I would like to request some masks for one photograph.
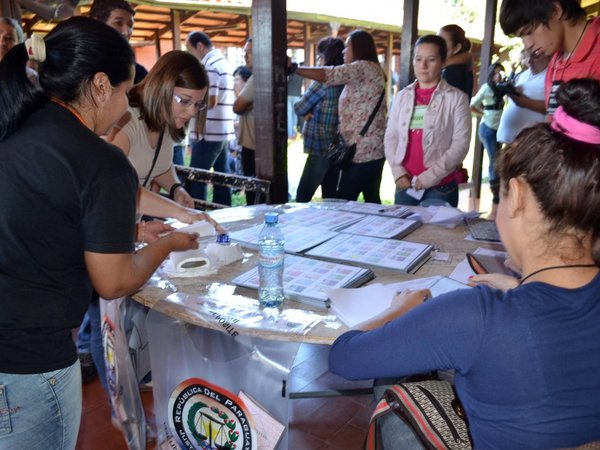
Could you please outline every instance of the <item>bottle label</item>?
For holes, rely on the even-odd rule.
[[[259,255],[259,265],[265,268],[278,268],[282,266],[284,259],[284,254],[278,252],[274,254],[267,254],[263,253]]]

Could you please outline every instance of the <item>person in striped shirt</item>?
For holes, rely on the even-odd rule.
[[[189,34],[186,43],[187,50],[199,59],[205,67],[209,78],[208,105],[206,120],[202,134],[197,136],[198,140],[193,140],[196,127],[191,126],[192,154],[190,166],[205,169],[213,167],[215,171],[229,173],[228,164],[228,141],[235,139],[233,106],[234,100],[233,77],[230,65],[220,51],[214,47],[209,36],[205,32],[197,31]],[[213,202],[229,206],[231,205],[231,188],[224,186],[214,186]],[[197,199],[206,200],[207,195],[206,184],[195,183],[190,189],[191,196]]]

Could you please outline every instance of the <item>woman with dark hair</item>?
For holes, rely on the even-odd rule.
[[[501,284],[492,274],[473,277],[483,285],[445,294],[423,303],[426,291],[405,292],[395,298],[387,311],[339,337],[333,345],[329,359],[330,371],[350,379],[397,377],[440,369],[455,369],[454,385],[467,417],[474,449],[533,449],[570,448],[600,440],[600,326],[600,189],[600,83],[596,80],[571,80],[561,87],[558,96],[561,105],[553,123],[542,123],[521,132],[499,157],[501,193],[497,222],[501,238],[511,258],[523,270],[521,280],[505,277]]]
[[[385,126],[386,102],[382,101],[375,114],[373,120],[364,136],[359,134],[376,108],[382,93],[384,93],[386,80],[384,72],[379,63],[375,44],[371,35],[363,30],[355,30],[349,34],[344,51],[344,64],[336,66],[318,67],[299,67],[295,64],[289,63],[289,71],[329,86],[344,86],[339,99],[339,132],[348,144],[356,144],[356,152],[350,166],[342,170],[336,197],[355,201],[362,192],[365,202],[381,203],[379,192],[384,162],[383,137]]]
[[[334,167],[330,162],[327,156],[327,151],[336,134],[338,127],[338,100],[343,88],[342,86],[326,86],[322,83],[314,81],[294,107],[297,114],[304,117],[304,124],[302,132],[304,139],[304,151],[308,155],[298,187],[296,201],[301,202],[310,202],[317,188],[321,185],[322,198],[335,198],[339,177],[339,168]],[[343,57],[344,43],[340,38],[326,37],[317,42],[317,58],[321,66],[338,66],[343,64]]]
[[[115,135],[110,141],[125,152],[136,171],[141,185],[156,190],[164,189],[169,193],[169,197],[181,205],[193,208],[195,203],[178,179],[173,166],[173,146],[185,137],[187,125],[191,118],[196,117],[207,108],[206,97],[208,85],[208,78],[204,69],[198,59],[189,53],[181,51],[171,51],[160,58],[142,82],[136,85],[128,92],[130,120]]]
[[[487,82],[483,84],[475,96],[471,101],[471,110],[477,114],[482,116],[479,127],[478,133],[481,141],[487,152],[489,160],[489,178],[490,188],[493,194],[492,205],[492,209],[488,218],[493,221],[496,216],[499,199],[499,179],[495,169],[495,161],[501,145],[497,142],[497,133],[504,106],[504,97],[506,92],[497,87],[498,83],[504,80],[504,67],[499,63],[494,63],[489,66],[488,71]]]
[[[0,254],[0,424],[0,448],[38,448],[75,449],[81,411],[81,374],[71,330],[80,324],[91,297],[92,285],[105,299],[113,299],[133,292],[143,285],[170,251],[197,248],[197,236],[174,232],[134,253],[135,218],[138,183],[133,169],[122,153],[98,137],[107,133],[128,108],[127,91],[132,85],[134,57],[131,48],[115,30],[93,19],[77,17],[61,23],[44,38],[34,35],[23,44],[15,45],[0,63],[0,237],[3,244]],[[40,88],[28,82],[25,69],[28,58],[38,63]]]
[[[395,98],[385,134],[385,153],[396,184],[395,202],[399,204],[418,205],[450,205],[456,207],[458,203],[458,180],[462,175],[459,169],[464,158],[468,152],[471,132],[471,118],[466,94],[456,88],[449,85],[441,76],[443,65],[447,55],[445,40],[438,36],[426,35],[416,41],[414,51],[413,66],[417,80],[398,93]],[[424,191],[422,197],[418,198],[409,194],[410,187]]]
[[[471,43],[466,37],[465,31],[459,26],[455,24],[444,25],[437,34],[446,41],[448,55],[445,64],[442,76],[449,84],[465,92],[470,100],[473,92],[473,64],[472,57],[470,53]]]

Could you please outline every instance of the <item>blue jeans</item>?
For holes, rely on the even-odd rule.
[[[180,144],[176,144],[173,148],[173,163],[179,165],[184,165],[184,150],[185,146]]]
[[[294,104],[299,101],[300,97],[296,96],[287,96],[287,128],[288,138],[290,139],[294,138],[297,134],[298,117],[294,109]]]
[[[30,374],[12,374],[0,373],[0,449],[59,450],[70,450],[75,448],[79,429],[82,407],[81,371],[78,359],[74,364],[66,368],[46,373]]]
[[[319,185],[321,184],[322,198],[335,198],[339,179],[340,171],[332,166],[328,158],[324,156],[309,154],[305,164],[301,178],[298,186],[296,198],[296,202],[309,202],[312,198]]]
[[[376,203],[381,203],[380,194],[379,195],[385,157],[380,159],[370,161],[363,163],[352,163],[350,167],[342,171],[339,185],[336,197],[348,200],[357,200],[362,191],[365,202]]]
[[[499,148],[499,144],[497,141],[497,130],[493,129],[488,126],[483,122],[481,122],[478,131],[479,137],[488,155],[489,161],[490,162],[489,169],[489,181],[491,182],[497,180],[498,176],[495,170],[495,163],[497,156]]]
[[[88,312],[86,311],[82,322],[80,326],[78,331],[78,335],[76,344],[78,353],[90,353],[90,349],[91,345],[90,343],[91,339],[91,325]]]
[[[102,339],[100,306],[98,294],[94,293],[94,296],[88,308],[87,314],[89,318],[90,322],[91,337],[90,338],[90,350],[98,375],[100,381],[105,392],[108,393],[106,375],[106,369],[104,355],[104,351]]]
[[[228,152],[227,141],[218,141],[216,142],[203,140],[193,142],[190,166],[208,170],[213,166],[215,171],[226,173],[230,173],[228,163]],[[224,186],[217,186],[215,185],[213,189],[213,202],[230,206],[231,204],[231,188]],[[207,194],[206,184],[202,183],[192,183],[189,192],[192,197],[202,200],[206,200]]]
[[[458,184],[454,181],[447,184],[426,189],[422,198],[418,200],[407,194],[405,190],[396,189],[395,196],[395,204],[400,204],[412,206],[420,205],[423,206],[450,206],[457,207],[459,198],[458,191]]]

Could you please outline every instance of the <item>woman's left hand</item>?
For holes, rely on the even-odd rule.
[[[193,199],[187,191],[183,187],[179,187],[175,192],[173,196],[173,200],[177,203],[185,207],[190,208],[194,208],[195,204]]]
[[[425,189],[425,187],[418,177],[416,177],[415,184],[414,186],[416,190],[420,190]]]

